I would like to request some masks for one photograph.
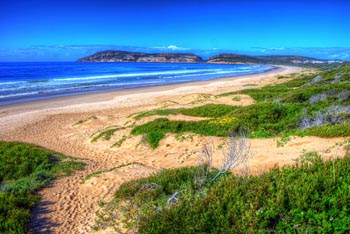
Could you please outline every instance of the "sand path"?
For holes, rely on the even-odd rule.
[[[94,223],[96,210],[100,201],[107,201],[112,199],[115,192],[122,183],[137,178],[146,176],[163,168],[171,168],[198,164],[198,155],[204,143],[213,143],[216,147],[214,165],[220,165],[221,151],[219,146],[223,144],[224,139],[215,137],[202,137],[192,134],[178,136],[170,134],[160,142],[160,147],[153,150],[141,141],[141,136],[129,137],[131,128],[116,131],[108,142],[101,138],[92,144],[91,140],[93,135],[111,126],[124,127],[133,124],[141,124],[155,118],[155,116],[148,117],[137,121],[132,117],[137,113],[162,107],[172,108],[197,106],[209,103],[220,103],[238,105],[248,105],[254,101],[250,98],[244,95],[234,100],[230,97],[217,99],[212,95],[246,88],[248,83],[260,86],[271,83],[283,82],[277,76],[293,73],[300,72],[301,68],[283,67],[278,70],[263,74],[246,76],[232,79],[223,79],[206,82],[201,82],[162,87],[76,96],[2,107],[0,109],[0,140],[29,142],[76,157],[85,159],[85,169],[71,176],[59,179],[54,182],[48,187],[39,192],[42,197],[42,201],[35,209],[31,225],[35,233],[93,233],[91,227]],[[340,156],[344,153],[342,148],[334,144],[345,140],[341,138],[333,139],[308,138],[293,138],[283,147],[277,147],[277,139],[251,140],[254,157],[248,162],[254,172],[261,172],[274,165],[290,163],[305,150],[315,150],[321,152],[325,157]],[[85,180],[86,176],[92,173],[110,169],[130,163],[142,163],[124,166]],[[202,119],[177,115],[169,118],[195,121]],[[116,147],[110,147],[115,143],[121,141],[120,145]],[[74,124],[83,119],[82,123]]]

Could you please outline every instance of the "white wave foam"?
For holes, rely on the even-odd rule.
[[[4,95],[0,95],[0,98],[8,98],[22,96],[33,95],[41,93],[39,91],[35,91],[35,92],[20,93],[12,94]]]
[[[7,85],[22,84],[26,82],[27,81],[6,81],[4,82],[0,82],[0,85]]]
[[[117,78],[122,77],[128,77],[147,76],[153,76],[166,75],[170,75],[174,74],[175,75],[180,74],[199,73],[208,71],[208,69],[195,69],[191,70],[170,71],[156,72],[152,72],[134,73],[114,74],[110,75],[90,76],[86,77],[82,77],[62,78],[56,78],[52,80],[55,81],[73,81],[82,80],[101,79]],[[223,70],[221,69],[210,69],[213,70]]]

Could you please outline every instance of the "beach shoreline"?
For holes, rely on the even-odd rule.
[[[13,104],[4,106],[0,106],[0,132],[0,139],[9,132],[11,132],[15,129],[38,122],[52,115],[75,114],[81,114],[83,119],[84,115],[92,115],[96,112],[121,108],[130,108],[143,111],[152,108],[156,108],[156,103],[170,99],[176,99],[184,95],[204,93],[215,95],[226,92],[234,91],[246,88],[243,86],[252,83],[257,83],[258,86],[263,86],[272,82],[277,76],[301,72],[303,69],[299,67],[285,66],[276,66],[277,68],[266,72],[248,75],[220,78],[207,81],[201,81],[148,87],[92,93],[46,99],[34,101]]]
[[[36,101],[61,97],[65,97],[93,93],[100,93],[141,88],[143,88],[200,81],[208,81],[221,78],[263,73],[277,68],[271,65],[267,66],[259,65],[223,65],[198,63],[194,64],[186,63],[182,64],[176,63],[87,63],[89,64],[81,63],[72,62],[68,63],[35,63],[32,65],[11,63],[12,67],[0,64],[0,85],[2,86],[0,92],[0,106],[4,106],[19,103]]]
[[[274,68],[264,72],[245,75],[235,76],[231,76],[213,79],[205,81],[196,81],[186,82],[171,84],[152,86],[133,88],[122,89],[114,90],[109,90],[99,91],[87,93],[77,94],[47,98],[38,100],[27,101],[4,105],[0,105],[0,112],[6,110],[21,109],[37,107],[43,107],[49,105],[52,107],[59,107],[67,104],[68,100],[70,105],[71,104],[97,102],[109,101],[114,98],[120,96],[136,94],[147,93],[162,92],[174,90],[179,89],[190,86],[192,87],[211,86],[215,86],[219,82],[245,80],[249,79],[256,80],[265,76],[276,75],[280,74],[282,75],[291,73],[295,73],[303,69],[298,67],[286,66],[274,66]]]

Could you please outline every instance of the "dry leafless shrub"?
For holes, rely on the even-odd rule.
[[[350,106],[333,105],[322,111],[317,112],[314,116],[310,116],[304,115],[301,119],[299,125],[300,129],[304,129],[316,126],[320,126],[326,124],[338,124],[347,121],[348,117],[346,117],[350,112]]]
[[[343,75],[344,74],[337,74],[334,76],[334,80],[330,82],[332,83],[330,84],[335,84],[340,82]]]
[[[348,91],[344,91],[340,93],[339,92],[338,97],[339,101],[341,102],[348,99],[350,95],[350,92]]]
[[[325,100],[329,97],[336,95],[338,94],[337,90],[330,90],[325,92],[317,94],[316,94],[310,97],[309,99],[309,103],[314,104],[321,100]]]
[[[318,103],[316,102],[323,100],[321,101],[326,100],[327,96],[325,93],[321,93],[319,94],[314,95],[309,98],[309,103],[311,104],[313,104]]]
[[[219,170],[213,178],[209,178],[209,173],[212,168],[213,150],[213,146],[204,145],[202,149],[202,153],[200,155],[200,159],[202,163],[202,183],[204,183],[209,179],[213,180],[217,179],[220,175],[224,174],[241,165],[247,162],[247,161],[251,155],[251,146],[246,137],[246,133],[240,131],[240,135],[231,135],[228,140],[223,150],[224,159],[221,166]]]
[[[321,81],[323,77],[320,75],[319,75],[314,78],[309,82],[304,85],[305,86],[310,86],[317,83]]]

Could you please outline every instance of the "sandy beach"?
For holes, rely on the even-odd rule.
[[[169,134],[160,142],[160,146],[156,149],[152,149],[141,141],[142,136],[130,137],[131,125],[139,125],[157,118],[157,116],[148,117],[136,120],[132,117],[137,113],[158,108],[168,108],[191,107],[211,103],[219,103],[231,105],[249,105],[255,101],[248,96],[240,95],[239,101],[234,101],[233,96],[217,98],[214,95],[226,92],[278,83],[287,80],[277,78],[293,73],[310,72],[296,67],[281,66],[276,69],[265,73],[190,83],[88,94],[50,99],[5,106],[0,107],[0,140],[30,142],[75,157],[84,159],[86,165],[85,170],[78,172],[71,176],[56,180],[51,186],[40,191],[42,198],[40,205],[34,210],[34,216],[31,225],[35,233],[93,233],[91,227],[94,223],[98,202],[111,200],[115,192],[122,183],[137,178],[146,176],[165,168],[173,168],[198,164],[198,156],[203,145],[212,143],[216,146],[224,144],[224,139],[217,137],[204,137],[192,134],[185,134],[180,139],[174,134]],[[343,138],[324,139],[313,137],[294,137],[283,147],[277,147],[277,139],[256,139],[250,140],[252,147],[252,156],[248,163],[251,173],[260,173],[276,165],[282,165],[291,163],[304,151],[317,151],[325,157],[343,156],[343,149],[334,146],[338,142],[343,142]],[[90,142],[93,135],[111,126],[118,126],[126,128],[116,132],[108,142],[102,139],[95,142]],[[101,174],[88,180],[84,180],[85,176],[92,173],[131,163],[131,165],[123,167]],[[200,118],[178,115],[171,115],[168,119],[189,120],[200,120]],[[214,166],[220,164],[222,153],[220,149],[215,149]],[[110,147],[123,138],[122,143],[116,147]],[[114,233],[111,229],[100,233]],[[242,169],[238,167],[237,172]]]

